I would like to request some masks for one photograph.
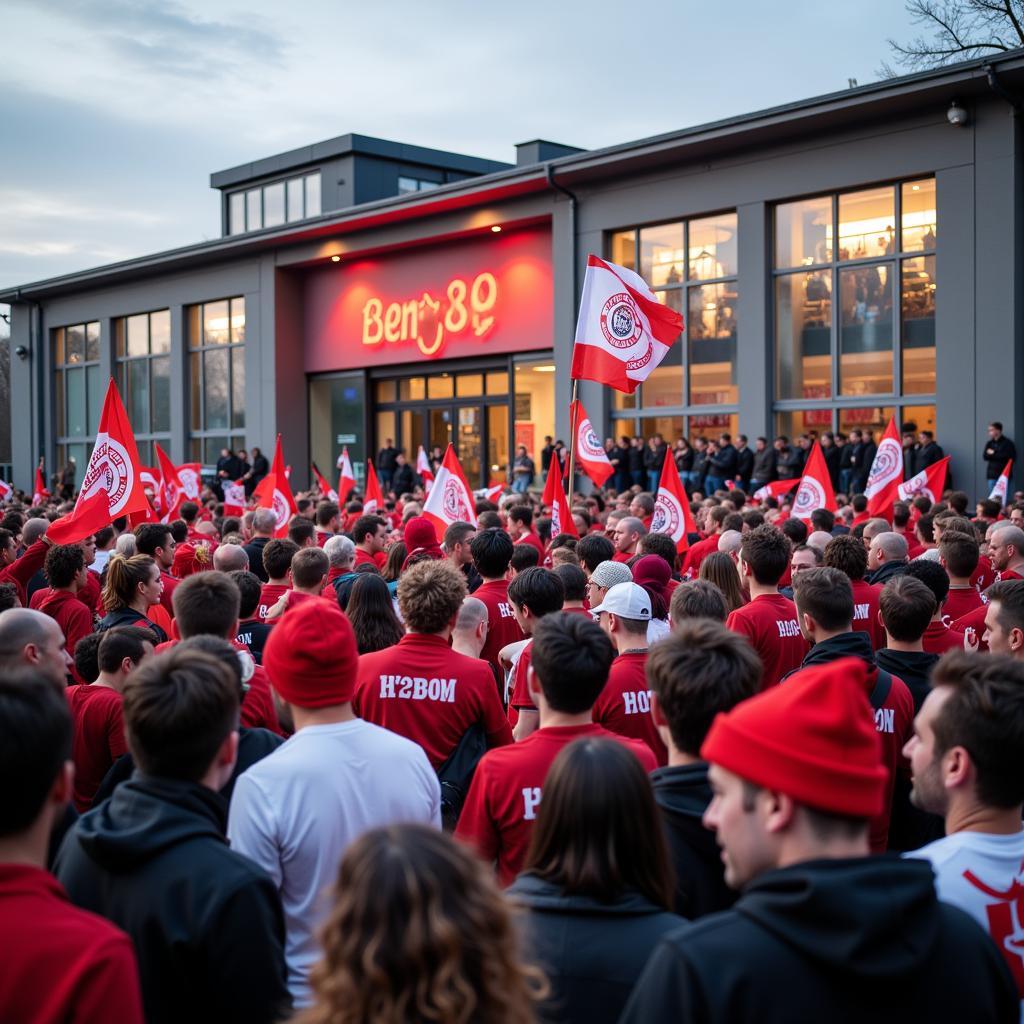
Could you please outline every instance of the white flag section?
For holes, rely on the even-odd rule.
[[[586,272],[575,339],[571,373],[572,378],[598,381],[623,392],[632,393],[662,361],[683,328],[682,315],[660,302],[642,278],[629,270],[590,254]]]
[[[423,509],[423,515],[432,521],[440,544],[447,527],[456,522],[466,522],[475,527],[477,523],[472,494],[452,444],[449,444]]]
[[[434,480],[434,476],[431,465],[423,446],[421,445],[418,449],[416,468],[417,474],[421,477],[426,493],[430,493],[429,492]]]
[[[231,510],[240,509],[244,511],[244,507],[246,502],[244,485],[240,482],[225,481],[222,486],[225,510],[226,514],[237,514],[236,512],[228,513],[227,510],[230,506]]]
[[[1006,505],[1009,486],[1009,480],[1012,469],[1012,459],[1006,465],[1003,470],[990,493],[989,498],[993,500],[998,500],[1002,505]]]
[[[13,486],[2,479],[0,479],[0,502],[6,502],[13,494]]]

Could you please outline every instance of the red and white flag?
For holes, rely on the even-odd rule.
[[[0,502],[5,502],[9,500],[13,493],[13,486],[2,479],[0,479]]]
[[[614,468],[611,464],[603,446],[591,423],[581,402],[577,401],[572,403],[570,410],[571,422],[575,424],[576,442],[576,462],[590,478],[596,486],[601,487],[614,472]]]
[[[34,489],[32,501],[33,505],[40,505],[46,502],[51,496],[50,491],[46,488],[45,479],[42,468],[37,465],[35,473]]]
[[[505,489],[504,483],[498,483],[494,485],[486,488],[477,489],[473,491],[473,496],[479,499],[488,501],[497,504]]]
[[[656,497],[650,532],[668,534],[674,541],[679,554],[689,549],[688,534],[697,532],[686,491],[681,482],[675,461],[669,453],[664,460]]]
[[[201,488],[201,464],[196,462],[182,464],[177,467],[178,477],[184,490],[186,499],[198,502]]]
[[[253,492],[260,500],[260,507],[272,508],[276,517],[275,538],[286,538],[291,517],[297,513],[297,508],[285,470],[281,444],[281,436],[277,435],[274,460],[270,474],[262,480]]]
[[[106,393],[94,446],[85,471],[81,488],[74,511],[51,525],[48,534],[54,543],[71,543],[84,538],[121,516],[129,516],[135,513],[148,513],[149,505],[143,487],[135,438],[115,383],[111,378]]]
[[[348,451],[346,446],[339,457],[337,467],[340,472],[339,482],[337,491],[340,501],[346,501],[355,486],[356,482]]]
[[[895,420],[891,418],[876,453],[870,470],[865,492],[868,502],[867,510],[869,517],[880,517],[892,522],[892,504],[898,499],[899,487],[903,477],[903,451]]]
[[[321,496],[332,501],[338,502],[338,493],[323,476],[314,461],[311,465]]]
[[[430,462],[422,444],[418,449],[416,467],[416,471],[422,480],[425,491],[428,495],[435,478]]]
[[[898,492],[900,500],[908,501],[921,494],[925,495],[934,503],[939,501],[945,489],[945,483],[951,456],[947,456],[921,471],[899,486]]]
[[[1012,471],[1013,459],[1008,461],[989,495],[989,499],[998,500],[1002,506],[1006,506],[1010,478]]]
[[[553,459],[549,465],[542,501],[550,509],[551,525],[551,538],[557,537],[562,532],[578,538],[579,534],[571,514],[571,510],[562,483],[561,473],[557,464],[557,460]]]
[[[475,527],[477,523],[472,493],[457,457],[453,445],[449,443],[430,493],[425,502],[422,514],[433,522],[439,544],[448,526],[455,522],[466,522]]]
[[[364,514],[371,514],[384,515],[385,509],[384,497],[371,459],[367,458],[367,475],[363,508]]]
[[[812,448],[791,507],[791,517],[803,520],[809,520],[812,513],[819,508],[835,512],[838,508],[823,452],[817,441]]]
[[[770,497],[778,498],[785,495],[794,489],[797,485],[799,481],[792,479],[774,481],[766,484],[753,493],[753,497],[758,500],[762,501]]]
[[[236,481],[224,481],[222,487],[224,498],[224,516],[241,516],[245,510],[245,489],[242,480]]]
[[[147,495],[154,510],[159,513],[161,509],[160,506],[160,493],[161,485],[160,476],[158,470],[154,467],[144,466],[140,468],[140,477]]]
[[[593,380],[631,394],[662,361],[683,329],[683,317],[679,312],[659,301],[643,279],[634,272],[590,254],[583,288],[574,346],[571,373],[572,378]]]
[[[158,495],[159,505],[163,513],[163,521],[168,522],[177,517],[180,507],[188,498],[178,469],[157,441],[154,446],[160,473],[160,485]]]

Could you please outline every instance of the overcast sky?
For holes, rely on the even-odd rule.
[[[807,0],[772,2],[519,0],[514,4],[472,0],[429,0],[350,3],[346,0],[157,2],[142,0],[4,0],[0,19],[0,286],[15,285],[218,236],[218,194],[209,188],[209,172],[350,131],[512,162],[516,142],[540,137],[592,149],[842,89],[850,78],[873,82],[891,36],[905,39],[913,33],[900,0],[862,0],[854,5]]]

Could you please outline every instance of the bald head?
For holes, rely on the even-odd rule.
[[[241,546],[233,544],[222,544],[214,551],[213,560],[214,569],[222,572],[245,571],[249,570],[249,561],[247,553]]]
[[[815,548],[824,553],[825,549],[832,539],[832,535],[824,531],[814,531],[809,536],[806,543],[810,546]]]
[[[483,602],[471,596],[466,596],[460,606],[452,639],[453,650],[471,657],[478,658],[486,641],[488,629],[488,611]]]
[[[34,517],[27,520],[22,530],[22,541],[25,547],[27,547],[39,540],[46,532],[50,524],[48,519],[38,517]]]
[[[1010,569],[1019,571],[1024,560],[1024,531],[1017,526],[1007,523],[997,523],[991,529],[989,540],[988,555],[994,568],[1001,573]]]
[[[254,512],[252,520],[252,528],[254,535],[271,537],[276,527],[276,514],[272,509],[266,508],[260,508]]]
[[[907,561],[908,551],[907,541],[903,536],[890,531],[878,534],[871,542],[869,549],[868,560],[869,569],[874,571],[889,562],[902,563]]]
[[[64,648],[65,640],[63,633],[56,620],[41,612],[32,609],[14,608],[0,613],[0,671],[28,666],[42,672],[57,685],[63,688],[71,661]]]
[[[486,605],[475,597],[467,596],[463,601],[460,607],[455,626],[456,631],[464,630],[469,631],[475,631],[480,623],[488,621],[488,611]]]
[[[863,536],[865,543],[869,543],[877,536],[883,533],[891,532],[891,526],[885,519],[879,518],[872,518],[864,525]]]
[[[717,550],[721,553],[734,554],[739,551],[742,544],[743,537],[741,531],[731,530],[725,530],[719,537]]]

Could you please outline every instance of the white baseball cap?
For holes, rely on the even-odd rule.
[[[643,587],[630,581],[613,585],[606,593],[603,601],[599,606],[591,608],[591,612],[595,617],[601,612],[613,613],[623,618],[637,620],[650,620],[652,612],[650,597]]]

